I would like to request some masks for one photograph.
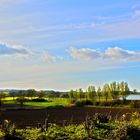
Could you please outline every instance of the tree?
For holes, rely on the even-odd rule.
[[[18,96],[17,100],[19,103],[21,108],[22,107],[23,107],[25,100],[25,91],[24,90],[20,90]]]
[[[100,102],[100,98],[102,95],[101,88],[99,86],[97,90],[97,95],[99,99],[99,103]]]
[[[12,99],[15,100],[16,94],[16,92],[9,92],[9,96],[14,98]]]
[[[130,93],[129,87],[127,82],[124,83],[125,87],[125,90],[124,95],[123,95],[126,100],[126,96]]]
[[[123,101],[124,100],[126,99],[126,95],[130,94],[129,93],[129,90],[128,83],[123,81],[119,84],[119,92],[122,97]]]
[[[85,96],[82,95],[84,95],[83,91],[80,87],[77,91],[77,95],[80,100]]]
[[[33,97],[37,96],[37,91],[34,89],[28,89],[26,92],[26,96],[32,99]]]
[[[116,82],[115,81],[111,83],[110,86],[110,92],[113,99],[118,99],[119,92],[118,87]]]
[[[133,94],[137,94],[137,89],[134,89],[133,92]]]
[[[105,97],[107,103],[107,100],[110,94],[110,89],[108,84],[106,84],[103,86],[102,93]]]
[[[39,99],[43,99],[46,95],[46,92],[42,90],[41,90],[37,92],[37,95]]]
[[[67,93],[63,93],[63,92],[58,96],[61,98],[69,98],[68,94]]]
[[[87,90],[88,98],[92,100],[95,100],[96,94],[95,86],[89,86]]]
[[[71,89],[68,93],[68,95],[70,99],[71,103],[73,101],[74,97],[74,91]]]
[[[0,105],[1,107],[3,98],[7,97],[6,96],[5,92],[0,92]]]

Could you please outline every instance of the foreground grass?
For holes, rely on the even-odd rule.
[[[131,115],[131,117],[129,121],[126,119],[128,115],[123,115],[120,121],[119,120],[111,121],[109,120],[109,116],[104,116],[101,114],[97,114],[91,118],[89,120],[88,116],[85,122],[85,123],[78,125],[70,125],[66,126],[64,125],[62,126],[64,127],[53,124],[46,122],[37,128],[16,129],[13,124],[6,120],[0,128],[0,138],[1,140],[5,140],[9,139],[9,140],[13,139],[24,140],[139,140],[140,138],[140,115],[136,112]]]

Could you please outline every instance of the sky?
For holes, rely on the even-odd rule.
[[[67,90],[81,88],[86,89],[88,85],[102,86],[104,83],[108,83],[114,81],[120,82],[121,81],[125,81],[129,83],[131,89],[136,89],[140,90],[140,0],[116,0],[118,1],[109,0],[62,0],[0,0],[0,88],[5,89],[11,88],[26,89],[32,88],[39,89]]]

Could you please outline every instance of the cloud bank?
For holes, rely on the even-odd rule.
[[[87,48],[82,48],[70,47],[68,53],[69,51],[69,55],[73,60],[84,61],[90,61],[103,60],[107,59],[111,61],[111,60],[122,61],[140,61],[140,51],[132,51],[123,49],[119,47],[109,47],[104,51],[100,51],[95,49]],[[63,56],[52,55],[48,52],[47,51],[39,53],[38,52],[34,52],[25,48],[21,46],[14,45],[10,45],[5,43],[0,43],[0,56],[15,56],[28,57],[33,56],[33,58],[38,59],[40,59],[45,62],[50,63],[61,62],[59,61],[65,60]]]
[[[80,61],[87,60],[95,60],[100,58],[103,59],[119,60],[128,61],[140,61],[140,52],[126,50],[119,47],[109,47],[103,52],[100,51],[100,52],[94,49],[84,48],[77,49],[77,48],[72,47],[69,49],[69,53],[72,58],[76,60],[82,60]]]

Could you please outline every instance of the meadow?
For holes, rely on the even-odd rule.
[[[40,102],[31,101],[30,98],[25,98],[28,100],[24,102],[24,106],[40,107],[50,107],[51,105],[51,107],[55,106],[53,107],[58,106],[66,106],[70,104],[70,100],[69,99],[61,98],[50,98],[52,99],[45,98],[46,101]],[[18,101],[11,99],[13,98],[7,97],[3,102],[4,105],[15,105],[19,106],[19,102],[16,102]]]

